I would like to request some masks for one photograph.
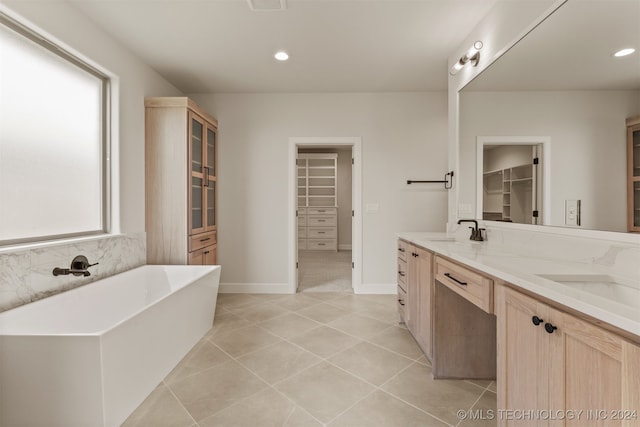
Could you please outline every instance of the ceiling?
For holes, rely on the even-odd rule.
[[[464,91],[607,90],[640,90],[640,0],[569,0],[497,61],[465,87]],[[636,49],[635,53],[626,57],[614,58],[613,53],[628,46]]]
[[[446,90],[448,72],[447,59],[461,44],[476,24],[498,0],[288,0],[286,11],[253,12],[246,0],[79,0],[70,2],[105,31],[120,42],[184,93],[293,92],[370,92]],[[279,48],[291,54],[288,62],[279,62],[272,57]]]

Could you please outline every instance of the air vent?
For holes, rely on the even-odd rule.
[[[247,0],[248,3],[251,10],[259,12],[277,11],[286,10],[286,0]]]

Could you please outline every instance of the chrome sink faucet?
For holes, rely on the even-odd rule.
[[[474,227],[469,227],[471,230],[470,240],[477,241],[484,241],[483,237],[482,236],[482,231],[486,229],[482,228],[478,228],[478,224],[477,220],[473,219],[461,219],[456,223],[460,224],[464,222],[469,222],[474,223]]]

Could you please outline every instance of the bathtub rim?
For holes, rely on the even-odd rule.
[[[165,294],[151,303],[140,308],[119,319],[108,327],[97,331],[87,332],[69,332],[39,333],[36,331],[30,333],[22,331],[18,332],[3,332],[0,327],[0,337],[69,337],[100,337],[115,329],[139,315],[151,306],[158,304],[171,296],[180,292],[187,288],[209,274],[215,274],[215,271],[221,271],[221,265],[197,265],[193,266],[183,265],[161,265],[146,264],[91,282],[63,291],[49,297],[40,299],[2,312],[0,312],[0,321],[1,323],[6,312],[8,316],[20,310],[35,310],[34,305],[46,303],[50,303],[54,300],[66,297],[68,298],[68,293],[76,290],[80,290],[92,285],[105,286],[102,282],[149,267],[166,268],[179,268],[192,267],[203,271],[196,274],[190,282],[171,292]],[[216,286],[219,290],[219,278]]]

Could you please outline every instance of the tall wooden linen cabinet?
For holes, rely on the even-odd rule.
[[[217,263],[217,120],[187,97],[156,97],[145,99],[145,152],[147,260],[148,264],[171,264],[212,265]]]

